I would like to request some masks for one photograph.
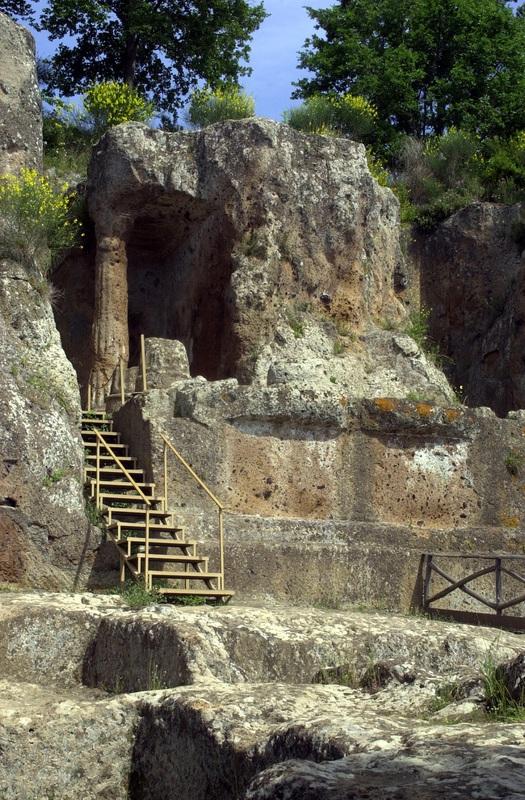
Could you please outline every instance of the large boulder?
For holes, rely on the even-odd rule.
[[[401,397],[413,390],[438,401],[452,397],[447,382],[412,340],[399,334],[407,314],[397,295],[404,269],[399,239],[398,201],[389,189],[379,186],[369,172],[364,146],[348,140],[306,135],[267,119],[219,123],[202,131],[169,134],[135,123],[116,127],[102,139],[91,161],[88,185],[89,208],[96,227],[97,245],[93,340],[95,389],[101,399],[121,355],[137,364],[139,335],[181,340],[188,351],[191,374],[213,379],[235,377],[243,382],[336,384],[353,396],[388,394]]]
[[[431,310],[431,333],[441,350],[448,358],[447,362],[451,375],[469,404],[489,406],[501,415],[512,409],[525,409],[525,373],[523,363],[523,352],[525,345],[525,302],[523,289],[525,278],[525,204],[508,205],[483,203],[476,203],[461,210],[442,224],[430,235],[419,235],[416,239],[412,251],[420,282],[422,302]]]
[[[15,173],[22,167],[41,169],[43,144],[42,130],[41,101],[37,78],[34,40],[29,32],[4,14],[0,12],[0,174]]]

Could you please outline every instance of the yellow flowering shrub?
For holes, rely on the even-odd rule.
[[[191,97],[187,113],[187,120],[194,127],[204,127],[220,121],[249,118],[255,115],[255,102],[252,96],[248,96],[238,85],[227,85],[213,89],[207,87],[194,91]]]
[[[135,89],[126,84],[115,81],[109,81],[93,85],[87,91],[84,97],[84,108],[90,116],[95,131],[100,134],[112,127],[122,123],[134,121],[143,122],[148,122],[154,114],[155,109],[153,103],[147,100]]]
[[[368,141],[376,129],[378,120],[378,113],[376,108],[363,96],[347,94],[342,95],[330,94],[322,95],[318,94],[309,98],[301,105],[285,112],[283,116],[285,122],[295,129],[314,134],[336,136],[346,136],[361,141]]]
[[[69,193],[67,183],[55,189],[48,179],[33,169],[21,168],[19,176],[9,175],[0,176],[0,257],[19,260],[28,266],[39,268],[43,273],[47,272],[56,254],[74,245],[79,239],[81,225],[78,219],[72,218],[71,209],[76,195]]]

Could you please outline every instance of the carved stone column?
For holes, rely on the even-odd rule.
[[[103,404],[105,395],[109,394],[112,376],[119,364],[119,358],[123,356],[126,368],[129,355],[127,259],[124,234],[101,232],[97,231],[97,243],[95,293],[95,307],[92,334],[92,346],[93,358],[91,376],[91,382],[94,403],[99,406]]]

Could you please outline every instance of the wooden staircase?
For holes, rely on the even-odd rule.
[[[109,538],[118,550],[120,562],[120,580],[123,585],[128,570],[135,580],[144,582],[145,586],[169,597],[201,597],[228,602],[235,593],[224,589],[223,558],[221,550],[221,572],[210,572],[208,566],[209,558],[198,555],[196,542],[185,539],[183,529],[175,524],[172,512],[167,509],[166,489],[162,498],[157,496],[155,484],[146,482],[143,470],[137,467],[136,459],[129,456],[129,449],[121,440],[121,434],[113,430],[113,423],[104,411],[83,411],[82,416],[82,435],[85,451],[85,478],[90,496],[104,517]]]

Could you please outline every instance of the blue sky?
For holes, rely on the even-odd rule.
[[[253,71],[251,77],[244,79],[243,84],[247,91],[255,97],[257,114],[280,120],[283,111],[294,104],[289,98],[293,89],[292,84],[302,73],[297,69],[298,53],[307,37],[313,32],[313,24],[304,8],[306,4],[316,8],[324,8],[334,4],[334,0],[265,0],[265,8],[270,15],[254,36],[250,61]],[[39,56],[43,57],[52,54],[55,44],[49,42],[45,33],[34,32]]]

